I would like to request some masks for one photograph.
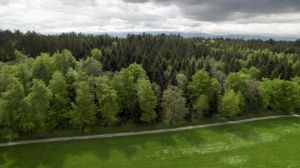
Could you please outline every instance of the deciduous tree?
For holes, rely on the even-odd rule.
[[[140,79],[138,82],[137,87],[137,94],[139,105],[140,110],[141,108],[141,115],[140,120],[144,122],[149,122],[154,120],[155,118],[156,120],[157,115],[155,111],[155,109],[157,105],[157,99],[155,93],[149,80],[144,79]]]
[[[35,79],[33,81],[33,85],[28,95],[25,100],[27,105],[27,109],[25,116],[23,116],[23,127],[24,131],[29,131],[38,132],[43,131],[44,128],[45,130],[45,120],[50,106],[51,94],[50,90],[46,87],[45,83],[41,80]]]
[[[51,106],[51,108],[47,116],[47,119],[51,127],[55,127],[58,125],[62,124],[66,118],[67,112],[69,112],[70,108],[70,102],[68,92],[68,86],[66,82],[66,80],[62,73],[60,71],[56,71],[53,75],[51,81],[50,79],[50,83],[49,88],[52,93]]]
[[[177,122],[183,119],[184,119],[186,112],[187,114],[186,102],[185,98],[184,98],[182,90],[177,87],[173,86],[168,86],[168,87],[163,93],[162,101],[162,105],[164,112],[164,119],[171,122],[175,126]]]
[[[20,127],[22,127],[22,121],[21,123],[22,117],[23,112],[24,114],[25,106],[25,101],[24,103],[25,96],[24,89],[22,84],[17,78],[13,78],[13,82],[7,87],[6,91],[1,94],[0,101],[0,122],[3,127],[14,130],[15,131],[20,131]]]
[[[230,90],[226,90],[224,95],[221,99],[220,101],[219,110],[220,114],[225,117],[233,117],[240,113],[241,112],[241,108],[243,105],[244,101],[240,92],[239,93],[235,93],[233,90],[229,89]]]
[[[48,53],[47,55],[45,53],[40,56],[36,58],[32,66],[32,74],[34,79],[39,79],[43,80],[47,85],[52,77],[53,71],[54,70],[53,63],[51,60],[51,58]]]
[[[72,106],[73,109],[71,110],[70,115],[70,121],[72,125],[82,131],[83,129],[88,127],[94,125],[96,120],[96,106],[94,102],[94,97],[92,93],[91,92],[91,88],[89,87],[89,83],[85,81],[82,81],[76,84],[76,95],[75,102]]]
[[[100,113],[102,118],[103,119],[105,124],[109,125],[109,126],[114,123],[118,120],[118,116],[117,116],[120,111],[120,105],[118,99],[117,91],[112,87],[110,82],[108,78],[106,77],[99,77],[95,79],[96,83],[96,90],[95,88],[97,98],[99,102],[100,109]]]

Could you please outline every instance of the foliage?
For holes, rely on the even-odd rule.
[[[117,115],[120,111],[120,105],[118,99],[117,91],[112,87],[108,78],[106,77],[97,77],[99,78],[95,78],[96,84],[96,96],[99,102],[101,116],[105,123],[109,125],[113,124],[114,123],[118,120],[118,116]]]
[[[179,121],[184,119],[185,116],[187,112],[186,103],[186,101],[183,95],[183,94],[182,90],[177,87],[173,86],[168,86],[168,88],[163,92],[162,101],[162,106],[164,110],[165,115],[164,116],[165,120],[169,121],[174,125]]]
[[[176,78],[177,84],[180,89],[184,91],[186,90],[186,85],[187,87],[188,80],[186,76],[187,75],[185,75],[181,73],[177,74]]]
[[[209,107],[209,103],[208,98],[207,96],[203,94],[204,95],[202,95],[197,99],[193,105],[193,109],[197,110],[196,111],[197,116],[201,118],[205,110],[207,110]]]
[[[72,54],[69,50],[63,50],[61,53],[59,52],[54,53],[52,57],[54,69],[60,71],[61,71],[65,76],[69,68],[75,68],[76,66],[76,60]]]
[[[149,80],[144,79],[140,79],[138,82],[137,87],[137,94],[140,110],[141,108],[141,115],[140,120],[144,122],[149,122],[154,120],[155,118],[156,120],[157,115],[155,111],[155,109],[157,105],[157,99],[155,93]]]
[[[96,107],[94,103],[94,97],[89,86],[88,82],[84,81],[79,81],[81,82],[76,83],[76,95],[75,102],[72,106],[72,109],[70,113],[70,120],[71,124],[78,128],[79,130],[83,130],[83,129],[88,127],[94,125],[96,120]]]
[[[265,111],[285,113],[300,113],[300,57],[300,49],[296,42],[273,42],[254,40],[184,38],[176,35],[130,35],[126,38],[117,38],[99,35],[91,36],[82,34],[70,33],[55,35],[43,35],[32,32],[24,34],[18,31],[14,32],[0,30],[0,92],[0,128],[7,132],[7,137],[13,137],[18,134],[22,136],[30,133],[37,134],[44,134],[48,131],[57,131],[63,129],[76,129],[83,130],[89,127],[110,127],[115,125],[148,123],[155,124],[165,120],[174,124],[180,121],[189,121],[194,118],[201,120],[212,118],[217,118],[220,114],[226,117],[249,114],[258,115]]]
[[[236,93],[232,90],[231,89],[227,90],[222,98],[221,97],[219,109],[221,115],[225,117],[231,117],[235,116],[241,112],[241,108],[243,105],[244,101],[240,92]]]
[[[65,120],[66,116],[66,114],[70,109],[70,102],[68,92],[68,85],[65,78],[61,72],[60,71],[56,71],[53,75],[51,81],[50,79],[50,83],[49,88],[52,94],[51,105],[51,111],[50,109],[48,116],[47,114],[47,119],[51,126],[54,127],[58,125],[62,125]]]
[[[24,89],[21,82],[16,78],[13,78],[13,82],[7,87],[6,91],[1,94],[0,103],[0,125],[8,129],[10,129],[16,131],[20,131],[21,126],[22,115],[24,112],[25,108],[25,104],[24,100],[25,98],[25,94]]]
[[[193,75],[192,80],[187,86],[190,100],[191,100],[193,108],[199,112],[203,113],[203,111],[208,107],[201,107],[200,109],[199,105],[201,104],[205,106],[207,106],[203,104],[207,104],[205,102],[209,103],[208,105],[211,107],[214,105],[210,103],[215,103],[217,102],[214,102],[221,92],[221,86],[219,82],[215,79],[210,77],[208,73],[203,70],[199,70],[201,71],[198,71]],[[214,108],[211,108],[210,108],[205,115],[210,116],[214,115],[216,113]],[[203,100],[206,99],[208,100]]]
[[[132,118],[134,114],[133,115],[134,106],[135,108],[136,96],[136,90],[134,81],[134,77],[132,73],[131,73],[126,69],[122,69],[119,73],[115,73],[112,80],[112,84],[114,88],[118,93],[118,99],[120,103],[122,111],[123,110],[125,110],[129,118]]]
[[[45,121],[50,105],[51,95],[51,91],[48,89],[43,81],[38,79],[34,79],[33,81],[33,85],[28,95],[25,99],[26,104],[27,106],[25,116],[22,116],[22,120],[26,120],[22,122],[23,129],[25,131],[40,132],[44,130],[45,128]]]
[[[91,56],[96,60],[101,62],[101,60],[103,56],[102,51],[98,49],[96,49],[96,48],[91,51]]]
[[[34,79],[39,79],[43,81],[47,84],[48,84],[52,76],[54,68],[53,66],[54,66],[50,56],[48,56],[50,55],[45,53],[40,56],[36,58],[32,66],[32,74]]]
[[[266,79],[264,79],[261,83],[259,87],[259,93],[262,98],[264,108],[267,109],[269,108],[277,112],[294,112],[299,109],[299,100],[300,96],[299,91],[299,86],[300,85],[295,82],[288,81],[277,79],[272,80]]]

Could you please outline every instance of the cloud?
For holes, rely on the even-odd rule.
[[[66,31],[70,30],[74,27],[74,31],[88,29],[86,30],[97,32],[104,29],[108,31],[117,31],[141,29],[163,29],[165,28],[160,26],[168,19],[178,17],[172,13],[178,11],[177,7],[171,6],[162,6],[158,7],[154,4],[150,3],[144,4],[132,4],[119,0],[85,0],[81,1],[61,0],[46,0],[42,1],[38,0],[27,0],[29,1],[21,0],[11,0],[4,4],[0,4],[0,15],[1,17],[0,22],[1,28],[13,28],[25,30],[36,30],[44,32],[63,31],[66,27]]]
[[[142,3],[151,2],[158,3],[164,5],[168,5],[173,4],[180,7],[185,16],[195,20],[208,21],[230,21],[243,18],[247,19],[248,18],[252,18],[261,15],[266,15],[288,13],[298,13],[300,10],[300,0],[124,0],[131,3]]]
[[[286,34],[300,34],[300,1],[290,0],[172,0],[89,0],[82,0],[78,1],[70,0],[0,0],[0,29],[18,29],[25,31],[32,30],[44,33],[71,32],[69,31],[93,33],[97,32],[132,31],[192,31],[212,33],[247,33],[252,34],[263,33]]]

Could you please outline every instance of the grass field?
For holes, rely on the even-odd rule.
[[[142,168],[146,167],[157,168],[161,167],[166,168],[197,168],[205,167],[229,168],[234,167],[257,168],[298,168],[300,164],[300,118],[282,118],[241,124],[191,130],[187,131],[149,135],[87,140],[28,145],[0,148],[0,168],[105,168]]]

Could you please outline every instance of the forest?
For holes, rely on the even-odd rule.
[[[33,32],[7,31],[1,30],[0,36],[0,135],[2,140],[19,138],[25,135],[42,134],[59,130],[75,129],[84,132],[94,127],[98,128],[107,127],[119,127],[125,124],[144,125],[154,125],[158,123],[166,123],[174,126],[182,122],[187,123],[218,118],[233,118],[249,114],[258,115],[262,113],[274,113],[287,114],[300,112],[300,41],[248,40],[189,38],[184,38],[178,35],[153,35],[149,34],[129,35],[125,38],[111,37],[107,35],[93,35],[70,33],[54,35],[44,35]]]

